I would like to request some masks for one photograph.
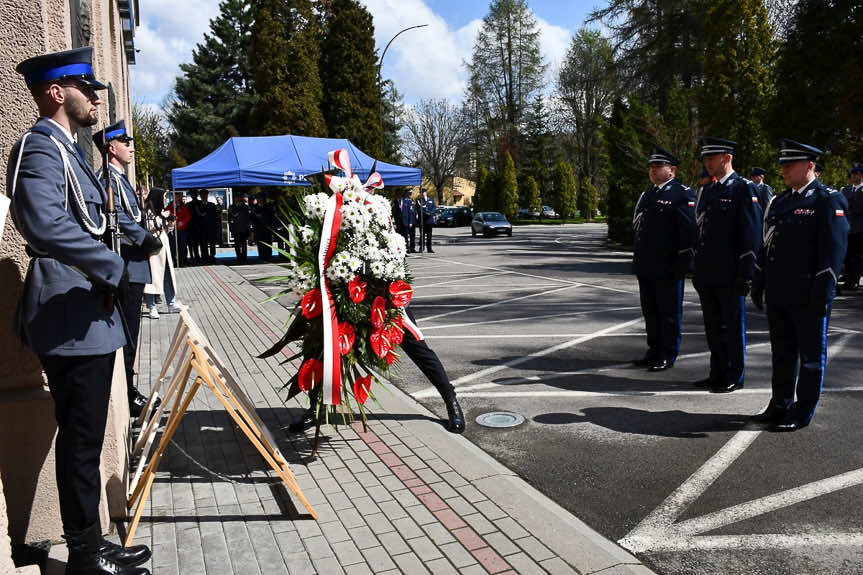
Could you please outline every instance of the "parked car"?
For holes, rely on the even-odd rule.
[[[439,206],[435,218],[435,225],[443,227],[451,227],[469,225],[473,216],[472,209],[467,206]]]
[[[542,206],[541,217],[544,218],[556,218],[557,214],[553,208],[549,206]]]
[[[517,217],[520,219],[534,219],[540,217],[540,211],[530,208],[522,208],[517,211]]]
[[[512,225],[508,221],[504,215],[498,212],[480,212],[475,215],[471,225],[472,236],[476,237],[477,233],[481,233],[485,236],[489,236],[504,233],[509,236],[512,236]]]

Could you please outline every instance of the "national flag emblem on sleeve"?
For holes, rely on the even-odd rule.
[[[752,202],[754,203],[758,203],[759,201],[759,199],[755,196],[752,197]]]
[[[840,209],[836,209],[838,210],[835,210],[835,215],[838,217],[844,217],[844,210]]]
[[[689,203],[688,201],[688,206],[691,207],[695,207],[695,203],[694,201],[690,201]]]

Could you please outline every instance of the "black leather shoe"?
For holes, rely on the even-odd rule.
[[[758,423],[775,423],[780,421],[787,416],[788,410],[771,404],[761,413],[751,416],[751,420]]]
[[[673,367],[674,363],[666,359],[664,360],[656,361],[646,369],[650,372],[656,372],[663,371],[669,369]]]
[[[710,387],[710,393],[728,393],[738,389],[742,389],[744,386],[744,382],[725,382],[714,385]]]
[[[133,567],[145,563],[151,556],[151,551],[146,545],[140,545],[125,547],[121,546],[103,538],[102,545],[99,550],[101,556],[107,558],[116,563],[129,567]]]
[[[458,434],[462,433],[465,428],[465,422],[463,413],[457,400],[455,397],[453,397],[444,399],[447,408],[448,420],[446,427],[450,432]]]
[[[120,564],[109,557],[107,553],[103,553],[103,540],[99,523],[96,523],[81,531],[74,531],[66,530],[64,535],[69,549],[69,554],[65,569],[65,575],[150,575],[150,571],[145,568]],[[149,549],[146,555],[149,559]]]
[[[796,416],[789,415],[781,420],[771,425],[770,430],[776,432],[792,432],[807,426],[810,423]]]
[[[314,426],[315,424],[315,411],[312,407],[303,412],[300,420],[289,425],[287,430],[291,433],[300,433]]]
[[[694,382],[693,385],[699,388],[713,388],[716,384],[716,380],[709,377]]]
[[[427,253],[435,253],[434,250],[429,249],[428,251],[427,249]]]
[[[130,417],[133,419],[138,418],[143,411],[149,399],[138,391],[137,389],[134,389],[128,393]],[[157,398],[154,403],[153,409],[157,409],[162,402],[160,398]]]

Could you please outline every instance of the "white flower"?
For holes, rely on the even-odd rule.
[[[305,212],[308,217],[319,220],[323,220],[326,211],[328,196],[322,192],[305,196],[304,199]]]
[[[342,225],[358,232],[362,232],[368,227],[369,215],[362,205],[355,203],[348,203],[343,205],[341,209],[342,217]]]
[[[312,243],[315,238],[314,232],[311,227],[305,225],[300,227],[298,231],[298,235],[302,244],[307,245],[312,245]]]

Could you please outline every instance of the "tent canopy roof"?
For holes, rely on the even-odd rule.
[[[280,136],[246,137],[232,137],[216,150],[193,164],[172,170],[172,189],[259,186],[276,186],[307,185],[303,177],[328,168],[328,152],[339,149],[347,149],[352,170],[363,182],[368,178],[375,160],[360,150],[347,139],[323,138],[284,135]],[[421,184],[421,169],[379,162],[376,169],[381,175],[385,186],[412,186]]]

